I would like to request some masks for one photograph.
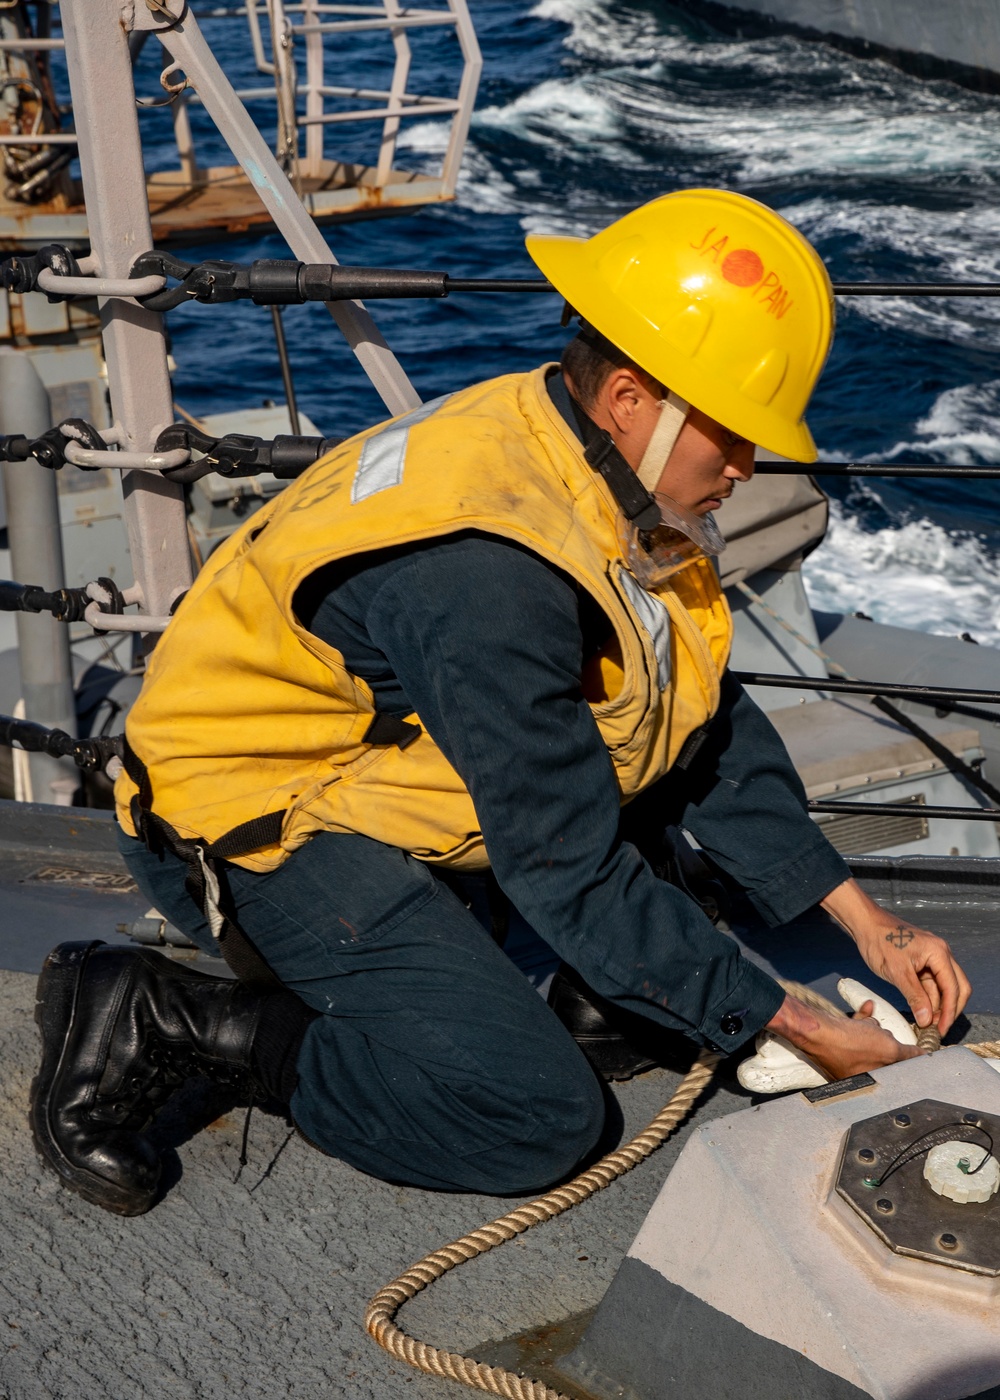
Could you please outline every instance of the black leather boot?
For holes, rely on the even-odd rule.
[[[597,1074],[606,1080],[623,1081],[655,1067],[659,1061],[649,1054],[647,1049],[635,1043],[634,1024],[637,1018],[619,1010],[589,987],[579,973],[563,961],[553,978],[548,997],[548,1004],[570,1032]]]
[[[35,1016],[42,1038],[42,1065],[31,1089],[31,1124],[38,1151],[66,1185],[91,1202],[120,1215],[142,1214],[154,1203],[160,1179],[159,1156],[144,1131],[157,1109],[188,1076],[202,1074],[235,1090],[265,1097],[275,1091],[275,1078],[294,1084],[294,1057],[312,1014],[288,991],[261,997],[229,979],[211,977],[174,963],[152,950],[134,950],[90,942],[62,943],[48,956],[39,979]],[[269,1046],[279,1074],[261,1074],[252,1052],[263,1020],[270,1023]],[[292,1034],[274,1036],[274,1026],[288,1022]],[[279,1017],[267,1012],[277,1000]]]
[[[687,1044],[679,1033],[661,1029],[642,1016],[622,1009],[597,994],[572,967],[562,961],[549,989],[548,1003],[573,1036],[596,1072],[606,1080],[623,1081],[665,1063],[672,1063],[680,1044]],[[657,830],[658,812],[650,813],[642,795],[623,810],[623,835],[637,846],[649,862],[656,876],[686,893],[713,923],[717,923],[727,907],[726,890],[705,860],[690,846],[679,827],[667,826],[651,842],[649,833]]]

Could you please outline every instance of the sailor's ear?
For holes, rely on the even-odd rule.
[[[635,419],[648,395],[637,375],[627,367],[617,368],[610,374],[602,387],[599,397],[620,432],[627,432],[634,423]]]

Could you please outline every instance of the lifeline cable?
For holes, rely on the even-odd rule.
[[[378,1291],[365,1310],[365,1329],[388,1354],[428,1374],[456,1381],[508,1400],[575,1400],[539,1381],[432,1346],[407,1334],[394,1320],[402,1305],[448,1271],[569,1210],[648,1158],[678,1127],[711,1082],[722,1054],[702,1050],[666,1105],[639,1134],[564,1185],[431,1252]],[[841,1018],[846,1014],[818,992],[800,983],[778,979],[780,987],[807,1004]],[[935,1025],[918,1032],[917,1048],[929,1053],[940,1048],[940,1036]],[[982,1057],[1000,1057],[1000,1042],[967,1047]]]
[[[303,263],[291,260],[259,259],[248,265],[213,259],[196,264],[187,263],[168,252],[151,248],[133,261],[129,277],[138,278],[152,274],[178,279],[179,285],[136,297],[149,309],[164,312],[193,299],[210,305],[250,298],[260,305],[379,298],[443,298],[454,292],[558,295],[558,289],[545,278],[500,278],[456,277],[444,271]],[[22,293],[39,290],[38,274],[47,270],[64,277],[79,277],[79,269],[71,248],[49,243],[32,254],[9,255],[0,261],[0,278],[7,290]],[[888,297],[1000,297],[1000,282],[921,283],[845,282],[831,284],[834,295]],[[50,300],[65,300],[88,293],[45,288]],[[183,87],[164,82],[170,68],[161,73],[161,84],[174,100]],[[146,0],[151,9],[167,11],[161,0]]]

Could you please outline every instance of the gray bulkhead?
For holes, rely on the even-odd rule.
[[[735,631],[731,667],[737,671],[824,678],[837,673],[831,661],[858,679],[996,688],[1000,680],[1000,655],[993,649],[852,617],[811,612],[802,576],[802,559],[821,542],[827,525],[827,499],[811,478],[759,474],[724,503],[718,519],[728,547],[717,562],[733,614]],[[989,806],[989,800],[932,754],[918,738],[877,710],[866,697],[751,685],[750,694],[769,714],[790,752],[810,798],[914,805],[914,816],[817,815],[832,842],[845,854],[996,856],[1000,851],[993,822],[921,818],[921,806]],[[995,724],[937,713],[933,708],[907,702],[901,707],[957,758],[995,778],[1000,772],[1000,732]]]
[[[993,0],[952,0],[944,5],[935,0],[681,0],[682,6],[738,31],[748,22],[796,32],[806,37],[831,41],[856,53],[887,59],[920,75],[953,77],[970,86],[995,90],[1000,84],[1000,10]]]

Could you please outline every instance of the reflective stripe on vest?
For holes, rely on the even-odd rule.
[[[621,582],[639,619],[651,637],[657,662],[660,692],[669,686],[671,675],[671,624],[669,612],[661,600],[647,592],[627,570],[621,569]]]
[[[449,394],[428,402],[400,418],[366,440],[360,454],[351,489],[351,504],[355,505],[382,491],[401,484],[411,427],[425,420],[453,395]]]

